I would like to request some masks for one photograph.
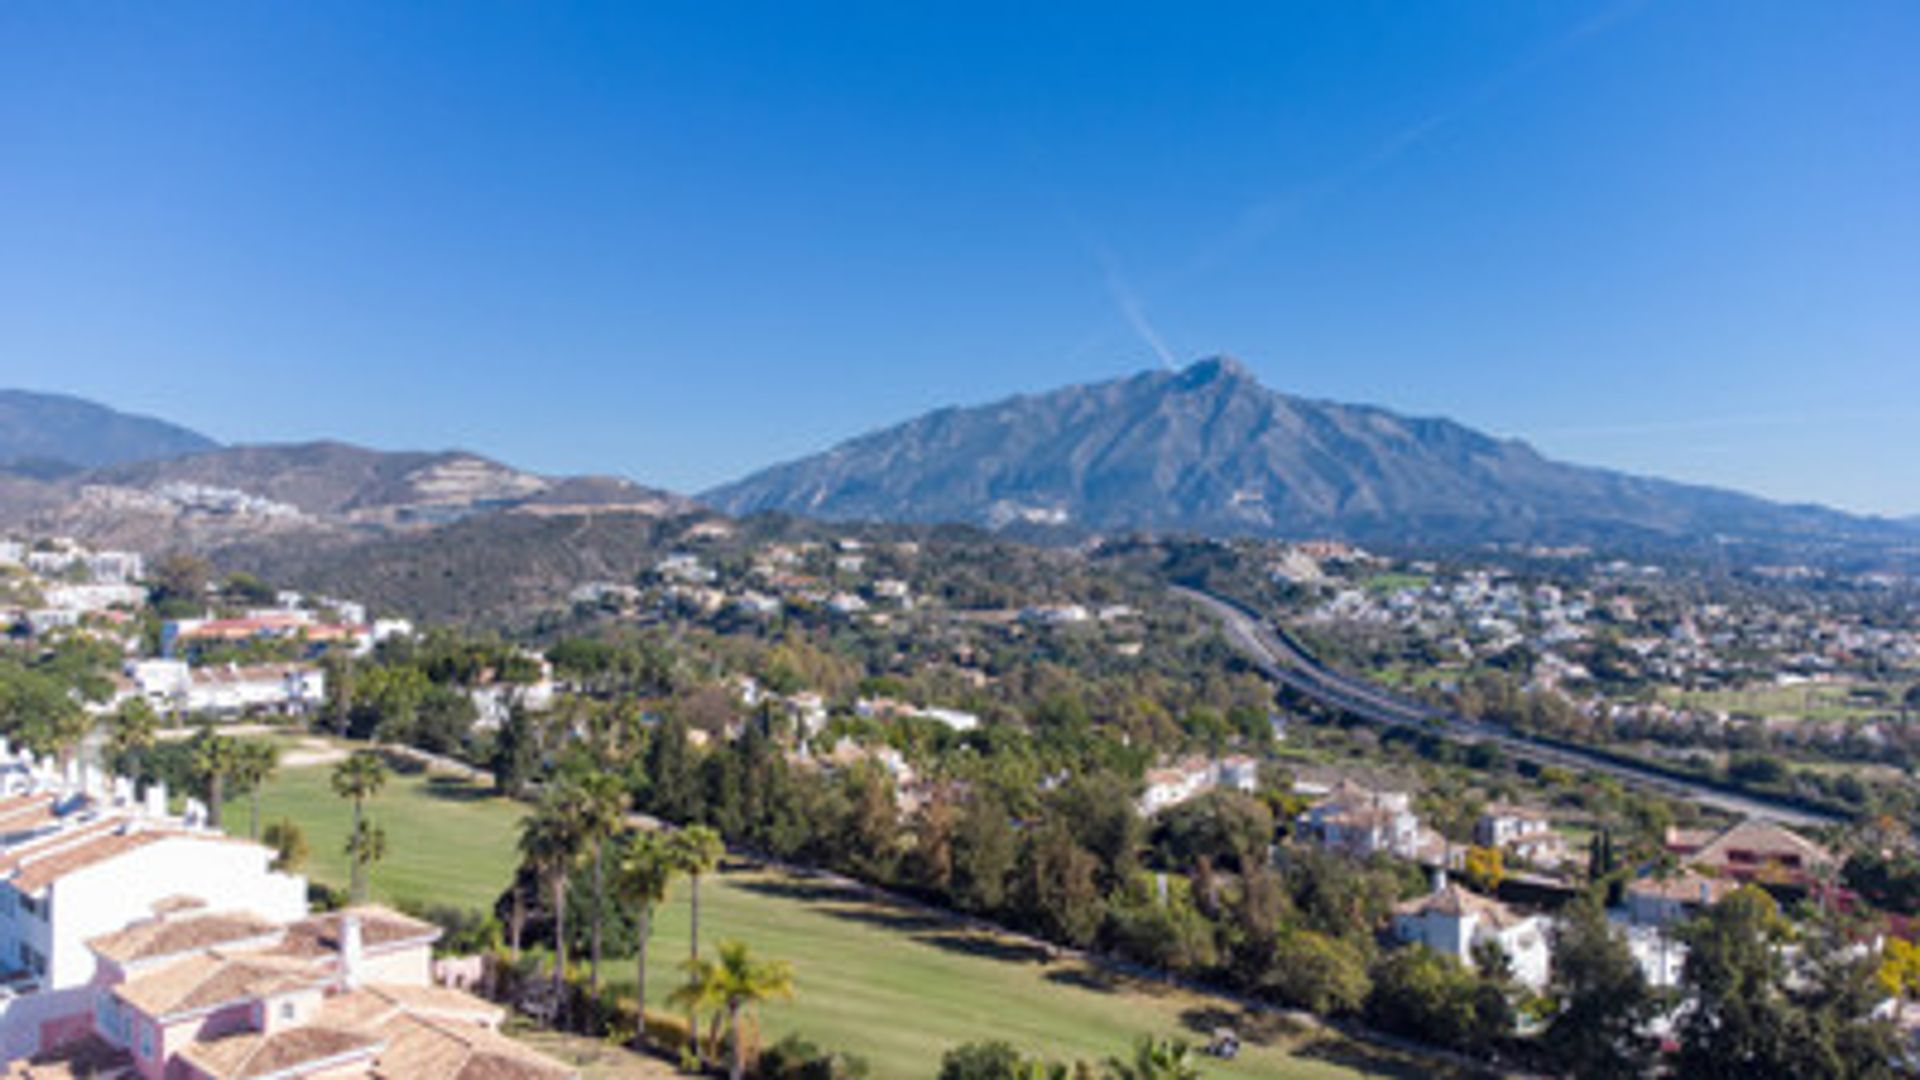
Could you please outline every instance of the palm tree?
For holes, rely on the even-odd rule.
[[[1198,1063],[1193,1059],[1191,1046],[1182,1039],[1164,1040],[1142,1035],[1135,1043],[1131,1059],[1109,1058],[1107,1064],[1112,1080],[1198,1080],[1202,1076]]]
[[[690,883],[690,964],[698,965],[700,959],[700,885],[703,875],[712,871],[725,853],[725,845],[716,830],[704,825],[691,825],[676,831],[668,840],[670,854],[676,870],[687,875]],[[688,1013],[689,1031],[697,1031],[697,1006],[690,1004]]]
[[[571,784],[563,782],[551,788],[536,810],[522,822],[519,846],[524,862],[551,891],[554,933],[554,960],[552,983],[557,1020],[565,1003],[566,901],[569,876],[578,862],[584,844],[580,795]]]
[[[591,936],[590,985],[597,1003],[599,989],[606,902],[605,893],[605,848],[624,823],[627,793],[619,777],[606,773],[592,773],[578,780],[580,796],[580,823],[583,844],[592,851],[594,900]]]
[[[726,852],[724,843],[717,831],[706,825],[692,825],[678,830],[667,841],[677,869],[690,878],[691,960],[698,961],[700,942],[700,885],[702,877],[716,868]]]
[[[620,852],[614,874],[613,887],[621,902],[632,905],[636,911],[636,932],[637,944],[636,975],[637,1015],[639,1022],[636,1044],[643,1048],[648,1041],[645,1018],[647,978],[647,952],[653,913],[666,899],[677,865],[662,833],[648,830],[634,833]]]
[[[232,739],[215,733],[210,724],[204,724],[194,738],[191,759],[193,773],[200,779],[204,786],[210,825],[217,828],[221,827],[225,780],[235,771],[238,762],[237,743]]]
[[[338,796],[352,800],[352,827],[349,840],[349,853],[355,856],[351,863],[351,899],[357,904],[366,900],[366,868],[373,853],[371,836],[363,827],[364,803],[379,793],[387,779],[386,769],[379,755],[371,751],[363,750],[354,753],[335,767],[331,777],[331,787]]]
[[[275,744],[264,740],[246,740],[236,745],[234,777],[248,793],[250,805],[249,838],[258,839],[260,826],[259,799],[261,786],[278,770],[279,750]]]
[[[792,998],[794,990],[794,974],[791,965],[784,961],[765,961],[753,957],[744,942],[723,940],[718,947],[718,960],[691,959],[684,965],[689,981],[674,992],[673,1000],[693,1010],[703,1007],[715,1010],[714,1035],[724,1014],[729,1034],[729,1080],[743,1080],[745,1073],[745,1050],[743,1020],[750,1009],[767,1000]]]
[[[157,734],[158,718],[152,706],[143,697],[131,697],[113,713],[108,735],[108,744],[114,770],[137,777],[144,763],[145,756],[153,747]]]
[[[382,827],[371,817],[356,822],[345,846],[345,851],[363,890],[371,866],[382,860],[387,853],[387,836]],[[364,893],[355,893],[355,903],[364,900]]]

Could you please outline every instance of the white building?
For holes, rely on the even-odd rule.
[[[155,788],[137,800],[130,782],[75,768],[62,773],[26,753],[15,756],[0,743],[0,907],[0,1062],[32,1053],[89,1013],[97,963],[87,941],[122,929],[174,904],[206,899],[215,891],[224,908],[278,921],[300,918],[306,911],[305,879],[271,870],[272,849],[205,829],[195,807],[185,819],[167,816],[165,789]]]
[[[1145,788],[1138,804],[1142,816],[1150,816],[1167,808],[1189,800],[1217,787],[1224,787],[1248,793],[1255,791],[1258,785],[1258,762],[1249,757],[1237,755],[1214,761],[1193,756],[1167,767],[1149,770],[1145,777]]]
[[[1526,807],[1495,803],[1488,806],[1476,822],[1474,829],[1474,843],[1484,846],[1502,848],[1518,840],[1551,831],[1550,823],[1544,814]]]
[[[1411,797],[1405,792],[1375,790],[1344,780],[1333,788],[1327,797],[1299,816],[1296,825],[1300,834],[1328,849],[1365,857],[1381,852],[1409,859],[1428,857],[1437,840],[1411,810]]]
[[[1545,916],[1521,914],[1502,902],[1475,894],[1454,883],[1446,883],[1442,876],[1434,893],[1397,905],[1393,918],[1393,933],[1401,943],[1422,944],[1472,966],[1475,948],[1490,943],[1504,952],[1517,981],[1536,990],[1545,986],[1550,972],[1549,920]]]

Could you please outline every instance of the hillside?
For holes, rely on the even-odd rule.
[[[216,448],[218,444],[204,435],[155,418],[124,413],[77,397],[20,390],[0,390],[0,467],[24,466],[29,472],[42,476],[63,471],[59,466],[75,469],[179,455]]]
[[[681,497],[613,477],[543,477],[467,452],[386,452],[334,442],[238,446],[160,460],[115,465],[43,481],[0,474],[0,527],[69,535],[93,544],[156,553],[174,549],[196,549],[226,562],[279,570],[283,562],[296,568],[331,567],[326,583],[368,584],[370,600],[392,599],[399,592],[389,579],[413,573],[417,560],[435,561],[442,549],[436,534],[476,518],[503,519],[495,541],[517,561],[510,569],[496,556],[485,569],[468,565],[455,589],[473,589],[473,597],[518,597],[527,582],[557,580],[540,569],[542,556],[521,546],[519,537],[529,530],[559,541],[579,516],[621,517],[641,522],[690,512],[694,504]],[[451,550],[477,552],[489,546],[460,532],[444,541]],[[436,590],[424,587],[420,606],[443,614],[459,604],[435,609]],[[421,548],[368,546],[401,539],[420,542]],[[318,585],[323,579],[304,572],[301,581]]]
[[[1773,540],[1912,537],[1902,525],[1806,506],[1784,506],[1750,496],[1553,462],[1518,440],[1498,439],[1445,419],[1404,417],[1377,407],[1308,400],[1269,390],[1232,359],[1209,359],[1178,372],[1156,371],[968,408],[946,408],[707,492],[704,501],[733,514],[777,510],[839,520],[953,521],[1073,535],[1134,530],[1264,536],[1342,535],[1364,540],[1452,543],[1497,541],[1680,542],[1720,536]]]

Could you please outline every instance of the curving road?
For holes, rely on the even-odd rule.
[[[1229,641],[1267,676],[1299,693],[1373,723],[1390,727],[1413,728],[1461,742],[1494,744],[1510,756],[1536,763],[1604,773],[1636,786],[1733,814],[1800,826],[1819,826],[1846,820],[1840,815],[1761,795],[1745,793],[1626,762],[1573,745],[1542,742],[1500,726],[1468,718],[1396,696],[1367,681],[1336,671],[1318,661],[1284,634],[1233,602],[1190,588],[1175,586],[1174,592],[1203,607],[1219,619]]]

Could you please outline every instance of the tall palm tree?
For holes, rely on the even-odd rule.
[[[635,911],[637,947],[636,970],[637,1015],[639,1023],[636,1044],[643,1048],[648,1042],[645,1018],[647,979],[647,959],[652,917],[656,909],[665,902],[677,867],[662,832],[643,830],[633,834],[619,853],[613,878],[614,891],[621,902],[632,906]]]
[[[580,794],[574,786],[563,781],[551,788],[533,813],[522,821],[519,848],[525,864],[550,891],[553,908],[554,950],[552,985],[557,1019],[565,1003],[566,902],[569,877],[579,860],[584,844]]]
[[[724,843],[716,830],[704,825],[691,825],[677,831],[668,839],[669,849],[676,869],[689,877],[690,917],[690,948],[689,963],[696,965],[700,962],[700,886],[703,875],[714,870],[725,853]],[[697,1004],[688,1004],[689,1031],[697,1031]]]
[[[225,782],[234,772],[238,763],[237,743],[233,739],[217,734],[210,724],[205,724],[194,737],[191,754],[192,771],[204,786],[210,825],[218,829],[221,825]]]
[[[718,946],[718,959],[703,961],[691,958],[684,966],[689,981],[674,992],[673,1000],[691,1009],[713,1008],[715,1035],[724,1014],[729,1034],[729,1080],[743,1080],[746,1071],[743,1023],[747,1012],[766,1000],[792,998],[794,990],[794,972],[786,961],[770,961],[754,958],[744,942],[723,940]]]
[[[263,740],[246,740],[236,745],[234,778],[248,794],[250,806],[249,837],[258,840],[260,825],[260,788],[276,772],[279,761],[279,750],[276,744]]]
[[[1180,1039],[1164,1040],[1142,1035],[1135,1043],[1131,1059],[1109,1058],[1107,1066],[1113,1080],[1200,1080],[1201,1074],[1198,1062],[1194,1060],[1190,1044]]]
[[[387,853],[387,835],[377,821],[369,817],[355,824],[346,844],[345,851],[364,888],[372,866],[382,860]],[[361,895],[356,895],[356,903],[365,898]]]
[[[364,808],[366,801],[377,795],[385,785],[388,773],[379,755],[371,751],[364,750],[355,752],[336,766],[331,776],[331,786],[336,795],[352,800],[352,827],[349,840],[351,859],[351,898],[356,904],[366,900],[366,868],[372,854],[371,835],[364,829]]]
[[[592,854],[594,898],[590,959],[590,985],[597,1003],[599,990],[606,902],[605,848],[623,826],[628,797],[625,787],[617,776],[597,771],[578,780],[580,799],[580,825],[583,844]]]
[[[688,876],[690,881],[691,960],[698,961],[700,946],[700,886],[702,877],[716,868],[726,852],[724,843],[717,831],[706,825],[690,825],[672,834],[668,842],[677,869]]]

